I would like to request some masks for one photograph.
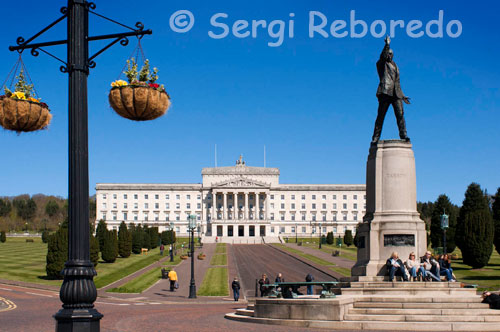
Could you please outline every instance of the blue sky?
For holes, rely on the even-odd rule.
[[[89,77],[89,158],[91,195],[97,182],[145,182],[150,183],[201,182],[200,168],[214,166],[214,145],[218,144],[218,165],[233,165],[241,152],[249,166],[263,166],[263,145],[267,149],[267,166],[281,168],[281,183],[364,183],[366,160],[377,110],[376,90],[378,82],[375,65],[383,45],[383,39],[368,35],[362,38],[308,37],[309,11],[320,11],[328,20],[326,31],[333,20],[346,20],[348,25],[352,9],[357,17],[369,23],[382,19],[388,26],[390,20],[421,20],[424,24],[437,18],[440,10],[444,11],[444,38],[410,38],[404,29],[397,29],[392,44],[400,71],[403,91],[412,98],[412,105],[405,107],[408,133],[413,142],[417,169],[417,196],[420,201],[435,200],[440,193],[447,193],[454,203],[461,204],[466,186],[475,180],[493,194],[500,185],[499,123],[500,81],[500,40],[497,23],[499,6],[497,1],[478,1],[472,6],[467,2],[447,1],[385,2],[320,0],[300,1],[142,1],[123,0],[118,2],[96,1],[97,12],[132,26],[139,19],[154,33],[142,39],[144,50],[151,63],[160,69],[160,83],[164,83],[174,102],[167,115],[155,121],[138,123],[120,118],[110,109],[107,100],[110,82],[116,79],[137,42],[132,38],[127,48],[117,45],[98,57]],[[35,59],[27,51],[23,58],[40,95],[51,108],[54,120],[47,131],[19,135],[0,129],[3,157],[0,167],[0,195],[45,193],[67,196],[67,76],[58,71],[59,63],[43,54]],[[4,32],[0,37],[0,71],[5,78],[18,56],[7,49],[21,35],[28,38],[59,16],[59,9],[66,1],[24,1],[22,13],[15,2],[4,3]],[[294,21],[294,37],[285,37],[280,47],[267,46],[277,40],[268,35],[267,29],[258,29],[256,38],[237,38],[232,33],[221,39],[210,38],[208,31],[219,35],[223,29],[212,26],[209,19],[217,13],[226,13],[229,17],[217,21],[231,26],[237,20],[266,20],[268,25],[274,20]],[[169,25],[169,17],[178,10],[190,10],[196,19],[192,29],[185,33],[174,32]],[[115,33],[124,29],[91,16],[91,34]],[[397,138],[397,126],[391,108],[387,115],[381,139]],[[451,20],[460,20],[463,32],[457,39],[446,36],[446,24]],[[64,22],[38,40],[64,39],[65,34]],[[65,56],[64,47],[54,47],[50,50],[61,57]],[[104,45],[96,41],[91,47],[94,52]]]

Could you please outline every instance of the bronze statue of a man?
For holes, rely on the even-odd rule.
[[[376,95],[379,101],[378,114],[375,125],[372,141],[372,145],[379,141],[385,116],[390,105],[392,104],[398,125],[400,138],[409,141],[409,137],[407,135],[404,114],[403,101],[408,104],[410,104],[409,98],[404,95],[401,89],[400,82],[399,70],[396,64],[393,60],[393,52],[390,47],[390,39],[388,35],[385,39],[385,45],[376,66],[380,81]]]

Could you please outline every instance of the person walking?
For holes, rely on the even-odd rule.
[[[163,256],[164,251],[164,247],[163,242],[160,246],[160,255]]]
[[[175,288],[178,288],[178,277],[176,272],[173,268],[168,274],[168,278],[170,282],[170,291],[173,292],[175,291]]]
[[[237,277],[234,277],[232,284],[232,286],[234,301],[238,301],[239,299],[239,294],[241,286],[239,281]]]
[[[314,281],[314,278],[311,273],[308,273],[305,279],[306,282],[310,282]],[[313,285],[307,285],[307,295],[313,295]]]

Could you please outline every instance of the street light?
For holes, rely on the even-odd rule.
[[[188,227],[190,232],[191,248],[191,276],[189,292],[189,298],[196,298],[196,288],[194,276],[194,231],[196,227],[196,220],[197,216],[192,214],[188,216],[189,223]]]
[[[172,222],[170,222],[170,228],[172,244],[171,242],[170,247],[170,262],[174,262],[174,244],[175,244],[173,240],[174,238],[173,233],[174,235],[174,230],[173,232],[174,227],[174,223]]]
[[[322,247],[322,234],[321,236],[322,230],[322,225],[320,221],[319,226],[319,249],[323,248]]]
[[[449,227],[449,217],[443,210],[443,214],[441,216],[441,228],[443,231],[443,254],[445,254],[447,253],[446,242],[446,231]]]
[[[296,243],[298,243],[297,232],[298,234],[298,227],[296,222],[295,227],[295,233]]]
[[[60,299],[63,303],[63,308],[53,316],[56,320],[56,332],[86,331],[98,332],[100,328],[100,319],[104,316],[93,307],[98,293],[93,278],[97,274],[90,258],[89,229],[89,183],[88,160],[88,112],[87,79],[90,70],[96,66],[94,59],[113,45],[118,43],[124,46],[129,43],[127,37],[135,36],[139,38],[147,34],[152,34],[151,30],[144,30],[143,24],[138,22],[134,28],[129,27],[94,12],[96,5],[85,0],[68,0],[67,6],[60,9],[62,16],[50,24],[32,37],[28,38],[18,37],[16,46],[10,46],[8,50],[21,52],[30,48],[32,56],[38,56],[41,51],[53,57],[64,64],[60,67],[60,71],[68,74],[68,151],[68,220],[68,258],[62,272],[64,279],[60,289]],[[133,31],[127,32],[96,36],[89,36],[89,14],[94,14],[127,28]],[[64,19],[67,19],[67,37],[61,40],[37,43],[31,43],[37,38]],[[49,53],[45,47],[67,44],[67,57],[65,61]],[[89,50],[89,41],[114,40],[90,57]]]

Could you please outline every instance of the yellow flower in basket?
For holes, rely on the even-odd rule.
[[[18,99],[26,100],[26,98],[25,93],[17,91],[13,93],[12,92],[11,98]]]
[[[41,100],[31,97],[27,98],[27,100],[34,102],[35,102],[39,103],[40,101]]]
[[[113,87],[117,87],[129,85],[128,84],[126,81],[122,80],[118,80],[116,81],[111,83],[112,88]]]

